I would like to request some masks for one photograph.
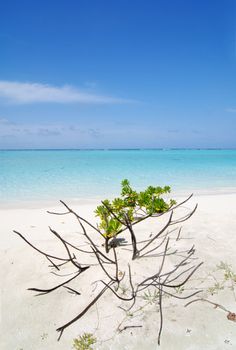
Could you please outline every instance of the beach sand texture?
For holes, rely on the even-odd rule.
[[[88,302],[86,295],[92,297],[94,286],[90,286],[90,280],[100,278],[94,275],[94,270],[81,275],[76,282],[77,289],[81,292],[81,296],[75,296],[62,289],[43,296],[34,297],[35,292],[27,291],[28,287],[49,287],[59,282],[57,277],[49,273],[47,261],[12,232],[14,229],[26,235],[32,243],[48,252],[63,251],[63,247],[53,238],[48,229],[49,225],[70,240],[78,234],[80,229],[72,217],[49,215],[46,211],[50,208],[0,209],[1,233],[1,343],[0,348],[6,350],[63,350],[72,348],[73,339],[86,332],[93,333],[98,341],[94,349],[158,349],[157,341],[159,322],[158,308],[153,303],[123,325],[142,325],[142,328],[131,328],[119,333],[115,331],[125,314],[117,306],[121,304],[108,291],[82,319],[75,323],[65,331],[59,343],[56,329],[78,314]],[[203,264],[186,286],[189,290],[198,286],[204,289],[202,296],[225,307],[232,312],[236,312],[236,302],[234,292],[229,286],[229,281],[224,281],[224,271],[217,270],[217,266],[222,261],[232,266],[232,270],[236,273],[236,194],[219,194],[193,197],[188,205],[192,207],[198,202],[198,209],[192,218],[183,225],[183,238],[180,242],[183,248],[194,244],[196,249],[195,255]],[[227,313],[207,303],[197,302],[184,308],[185,301],[167,298],[163,305],[164,323],[160,349],[186,349],[190,350],[205,349],[219,350],[236,348],[236,323],[227,319]],[[94,221],[94,205],[88,204],[79,206],[73,202],[72,207],[84,217]],[[148,222],[140,229],[139,236],[153,230],[153,226]],[[214,287],[216,281],[225,287],[211,294],[209,288]],[[62,211],[62,207],[55,203],[51,210]],[[144,273],[136,268],[135,273]]]

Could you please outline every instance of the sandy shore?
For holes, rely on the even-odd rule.
[[[98,341],[94,349],[156,349],[159,321],[159,316],[155,304],[149,305],[142,311],[125,320],[124,325],[142,325],[142,328],[130,328],[119,334],[116,330],[125,313],[116,306],[120,305],[109,292],[79,321],[66,330],[59,343],[57,340],[57,328],[77,315],[88,302],[87,294],[90,298],[99,290],[99,286],[91,286],[90,282],[94,277],[94,268],[87,274],[82,274],[76,283],[81,295],[76,297],[65,290],[59,290],[47,295],[34,297],[35,292],[27,291],[28,287],[50,287],[58,282],[58,277],[49,273],[48,262],[42,256],[32,249],[12,231],[14,229],[24,234],[29,240],[42,249],[52,253],[63,252],[63,246],[53,238],[48,229],[49,225],[69,240],[82,232],[73,218],[68,216],[53,216],[45,212],[50,208],[9,208],[0,210],[1,234],[1,341],[0,348],[6,350],[68,350],[72,348],[73,339],[86,332],[94,333]],[[186,286],[186,291],[191,291],[195,288],[203,288],[201,296],[221,305],[232,312],[236,312],[236,301],[231,281],[224,278],[225,271],[216,268],[222,262],[232,265],[232,271],[236,272],[236,194],[220,194],[193,197],[187,207],[192,207],[198,202],[198,209],[192,218],[183,225],[182,238],[179,243],[179,250],[195,245],[196,251],[195,256],[205,262]],[[163,311],[165,320],[160,349],[170,350],[175,349],[206,349],[219,350],[236,348],[236,323],[227,319],[227,313],[207,303],[198,302],[184,308],[185,301],[167,298],[164,304]],[[94,221],[93,211],[96,203],[80,205],[66,201],[82,216]],[[155,229],[153,223],[140,227],[139,237]],[[56,203],[50,210],[63,211],[62,207]],[[138,266],[135,273],[139,273]]]

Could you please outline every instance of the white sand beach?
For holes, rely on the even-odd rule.
[[[57,216],[48,214],[46,210],[63,211],[63,207],[56,203],[48,208],[46,204],[40,208],[26,206],[23,202],[21,207],[0,209],[1,236],[1,350],[72,350],[73,339],[86,332],[94,334],[97,339],[94,349],[149,349],[158,349],[157,341],[159,322],[159,314],[157,304],[148,305],[143,311],[128,317],[123,326],[130,325],[143,326],[136,328],[128,328],[119,333],[117,328],[125,313],[117,306],[121,304],[109,291],[77,322],[66,329],[58,343],[56,329],[77,315],[102,287],[95,284],[91,286],[91,281],[99,279],[99,276],[94,276],[95,269],[82,274],[73,285],[82,294],[74,296],[63,288],[49,294],[35,297],[36,292],[28,291],[28,287],[49,288],[64,279],[51,274],[46,259],[28,246],[13,230],[19,231],[36,246],[45,251],[53,253],[64,252],[64,247],[53,237],[48,228],[50,226],[69,240],[81,233],[81,229],[72,216]],[[236,301],[233,289],[236,283],[224,279],[224,271],[216,268],[222,262],[231,265],[232,271],[236,272],[236,194],[218,194],[193,197],[187,206],[192,208],[198,202],[198,208],[194,215],[187,222],[183,223],[182,238],[179,242],[180,249],[194,245],[196,249],[194,256],[204,263],[185,286],[186,292],[198,287],[203,289],[201,296],[224,307],[232,312],[236,312]],[[185,308],[186,300],[167,298],[163,303],[164,324],[160,348],[164,350],[183,349],[193,350],[204,349],[219,350],[236,348],[236,322],[227,319],[227,312],[204,301],[194,303]],[[66,202],[82,216],[94,222],[94,210],[97,203],[79,205],[74,202]],[[140,239],[155,227],[147,222],[139,229]],[[138,267],[134,273],[139,273]],[[151,272],[152,266],[148,266]]]

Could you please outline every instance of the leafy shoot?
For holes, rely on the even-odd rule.
[[[91,345],[95,344],[97,340],[93,335],[94,334],[89,333],[85,333],[81,336],[79,336],[79,338],[74,339],[73,342],[73,348],[76,350],[93,350],[93,346],[92,348]]]

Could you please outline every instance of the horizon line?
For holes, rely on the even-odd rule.
[[[158,148],[6,148],[4,149],[0,148],[0,151],[140,151],[151,150],[156,151],[154,150],[161,151],[182,150],[236,150],[236,147],[230,148],[226,147],[220,148],[222,147],[165,147],[161,148],[157,147]]]

